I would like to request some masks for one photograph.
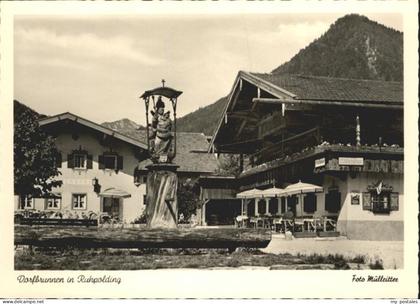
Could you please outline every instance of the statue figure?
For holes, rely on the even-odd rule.
[[[172,159],[170,151],[171,144],[173,135],[171,131],[172,127],[172,122],[170,118],[170,111],[165,112],[164,104],[160,95],[154,109],[151,112],[152,116],[151,129],[150,144],[153,162],[168,162]],[[162,160],[161,156],[164,156]]]

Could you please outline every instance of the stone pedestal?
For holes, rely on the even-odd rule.
[[[147,203],[146,209],[147,217],[147,228],[176,228],[177,226],[178,211],[177,204],[177,191],[178,179],[176,171],[179,166],[172,164],[161,163],[163,164],[153,164],[146,167],[149,171],[147,178],[147,195],[146,199]]]

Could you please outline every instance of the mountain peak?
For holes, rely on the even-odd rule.
[[[371,20],[367,17],[363,15],[355,14],[349,14],[342,17],[341,17],[334,22],[331,27],[333,27],[339,25],[355,25],[359,26],[362,24],[367,24],[374,27],[380,28],[399,33],[401,33],[401,32],[395,29],[386,26],[375,21]]]
[[[140,125],[133,121],[127,118],[125,118],[111,122],[105,122],[101,124],[103,126],[118,132],[125,129],[131,129],[129,130],[136,129],[144,129],[146,128],[141,125]]]
[[[364,16],[355,14],[351,14],[338,19],[332,24],[327,32],[300,51],[289,61],[281,65],[271,72],[275,74],[282,73],[348,78],[403,81],[403,37],[402,33],[371,20]]]

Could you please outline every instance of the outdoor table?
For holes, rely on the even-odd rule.
[[[271,228],[271,224],[272,222],[271,218],[265,217],[251,217],[249,221],[251,225],[255,228]]]
[[[283,225],[283,218],[279,217],[281,218],[274,218],[273,220],[274,230],[277,231],[277,225],[281,225],[279,226]]]
[[[306,230],[305,229],[305,223],[303,218],[295,218],[294,223],[294,227],[299,226],[303,227],[302,228],[302,231]]]
[[[253,225],[255,229],[256,227],[257,229],[257,226],[258,218],[254,217],[251,217],[249,221],[250,225]]]
[[[256,221],[256,225],[257,229],[259,227],[264,228],[265,226],[265,218],[261,217],[258,217]]]
[[[314,224],[314,218],[304,218],[302,219],[303,223],[303,230],[309,231],[311,229],[309,229],[311,224]],[[316,232],[316,227],[315,230]]]
[[[282,217],[281,221],[283,225],[284,229],[284,234],[287,230],[287,225],[289,225],[292,229],[293,231],[294,229],[294,223],[293,219],[283,218]]]
[[[273,218],[271,217],[263,217],[263,228],[266,228],[271,229],[273,222]]]
[[[247,226],[248,216],[241,215],[243,216],[237,216],[236,218],[236,222],[237,226],[243,228]]]
[[[335,230],[336,225],[336,221],[334,221],[334,220],[327,217],[326,216],[323,220],[323,227],[324,231],[327,231],[327,224],[329,223],[334,229]]]

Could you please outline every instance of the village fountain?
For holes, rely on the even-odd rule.
[[[177,192],[178,181],[176,159],[177,147],[176,117],[177,99],[183,92],[164,86],[166,81],[162,80],[162,86],[151,90],[145,91],[141,96],[145,103],[146,117],[148,155],[152,163],[146,167],[148,170],[146,190],[146,205],[147,227],[126,227],[120,228],[112,227],[97,227],[97,220],[94,227],[80,227],[76,228],[61,227],[58,234],[56,228],[47,227],[39,228],[35,230],[27,227],[15,227],[15,245],[27,245],[39,247],[70,248],[197,248],[205,249],[222,248],[232,252],[239,247],[265,248],[271,240],[271,231],[266,229],[254,229],[229,227],[216,229],[207,227],[178,227],[177,222],[178,211]],[[171,119],[171,111],[167,110],[171,105],[172,111]],[[149,124],[149,113],[151,117]]]
[[[147,144],[149,156],[153,163],[147,166],[148,172],[147,179],[146,202],[147,228],[176,228],[178,215],[177,204],[177,192],[178,178],[176,173],[178,166],[173,162],[176,155],[176,117],[177,101],[182,92],[165,86],[165,80],[162,80],[162,86],[154,89],[145,91],[141,96],[145,103]],[[168,103],[172,108],[172,120],[171,117],[171,112],[168,108]],[[149,123],[149,113],[152,117]]]

